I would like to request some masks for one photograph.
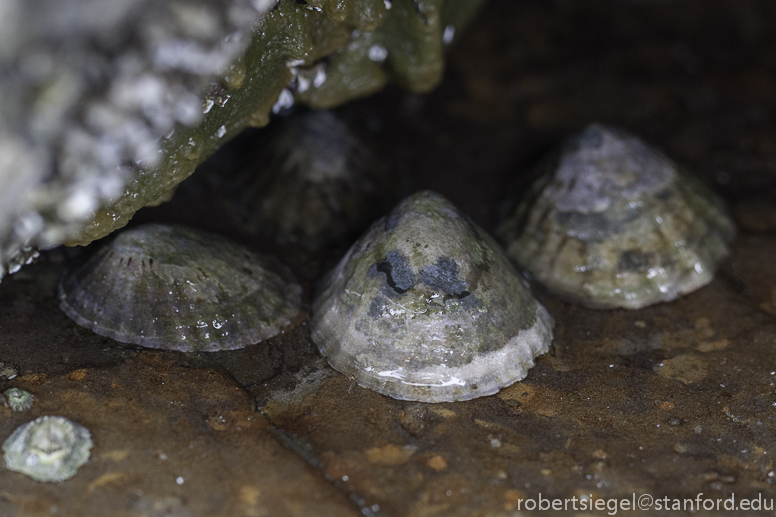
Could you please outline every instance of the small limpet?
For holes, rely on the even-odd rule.
[[[552,336],[552,319],[544,307],[537,301],[493,239],[439,194],[426,191],[407,197],[388,215],[379,220],[359,239],[325,280],[313,303],[312,338],[333,368],[353,378],[361,385],[397,399],[431,402],[466,400],[495,393],[501,388],[525,377],[535,357],[548,351]]]
[[[392,192],[396,190],[390,177],[386,162],[362,135],[356,134],[345,122],[329,111],[312,111],[280,121],[270,137],[263,144],[255,165],[245,170],[235,185],[235,206],[249,225],[255,230],[271,236],[280,243],[294,243],[311,250],[357,236],[377,217],[390,207]]]
[[[721,200],[702,183],[685,173],[671,160],[639,139],[620,130],[593,123],[580,134],[571,139],[547,162],[545,174],[536,181],[527,200],[511,211],[496,232],[510,257],[552,292],[571,301],[593,308],[623,308],[636,309],[659,302],[669,301],[710,283],[719,262],[728,254],[735,231]]]
[[[0,378],[8,380],[12,380],[18,376],[18,371],[14,367],[9,364],[7,364],[0,362]]]
[[[26,390],[18,388],[11,388],[3,392],[7,403],[12,410],[20,412],[32,408],[34,401],[34,395]]]
[[[88,429],[63,417],[55,416],[43,416],[17,428],[4,443],[2,447],[6,468],[23,474],[37,481],[46,482],[61,482],[74,476],[79,468],[87,462],[93,444]]]
[[[299,313],[302,290],[287,269],[273,260],[255,254],[223,237],[175,225],[148,224],[123,231],[87,261],[65,272],[59,286],[60,307],[71,319],[101,335],[123,342],[154,348],[184,351],[212,351],[236,349],[273,337]]]

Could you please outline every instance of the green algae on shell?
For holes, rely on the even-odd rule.
[[[26,390],[18,388],[10,388],[3,392],[7,403],[12,410],[18,412],[30,409],[33,405],[35,398],[33,394]]]
[[[124,231],[84,263],[65,272],[59,286],[60,307],[71,319],[101,335],[123,342],[147,347],[183,351],[215,351],[241,348],[274,336],[298,314],[301,301],[301,289],[287,269],[273,260],[255,254],[223,237],[175,225],[148,224]]]
[[[2,447],[6,468],[23,474],[37,481],[46,482],[61,482],[74,476],[79,468],[88,461],[93,443],[89,431],[84,427],[63,417],[55,416],[43,416],[19,427],[7,438]]]
[[[394,190],[388,168],[372,146],[331,111],[312,111],[280,121],[268,141],[264,142],[255,165],[246,170],[234,184],[236,204],[242,216],[254,230],[270,235],[281,243],[295,243],[312,250],[350,238],[349,243],[377,217],[390,207],[386,200]]]
[[[588,307],[637,309],[659,302],[669,301],[710,283],[719,262],[728,255],[735,230],[721,200],[701,182],[684,172],[671,160],[639,139],[620,130],[593,123],[580,134],[572,138],[544,165],[549,169],[535,182],[527,199],[511,210],[496,232],[497,238],[504,244],[507,255],[555,294]]]
[[[336,370],[354,378],[361,385],[398,399],[431,402],[466,400],[495,393],[501,388],[525,377],[535,357],[548,351],[552,336],[552,319],[544,307],[538,302],[495,242],[440,194],[426,191],[414,194],[397,205],[391,213],[379,220],[359,239],[325,280],[313,303],[312,337],[322,353]]]

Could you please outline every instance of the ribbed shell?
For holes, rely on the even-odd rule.
[[[10,388],[2,392],[10,408],[14,411],[20,412],[21,411],[25,411],[29,409],[33,406],[35,398],[33,394],[26,390],[18,388]]]
[[[222,237],[174,225],[149,224],[124,231],[84,263],[65,272],[59,286],[60,307],[73,320],[99,334],[119,341],[148,347],[182,351],[214,351],[235,349],[264,340],[275,335],[297,315],[300,309],[301,289],[286,268],[267,258],[257,255]]]
[[[680,170],[673,161],[640,140],[620,130],[593,124],[579,135],[569,140],[561,150],[546,162],[547,168],[533,186],[528,198],[510,212],[496,231],[496,236],[504,245],[508,256],[554,293],[571,301],[593,308],[623,308],[636,309],[659,302],[669,301],[699,288],[711,281],[718,263],[728,254],[735,230],[721,200],[702,183]]]
[[[255,164],[244,172],[235,185],[235,206],[253,229],[270,236],[282,243],[293,243],[312,250],[357,236],[372,221],[390,207],[395,187],[389,175],[389,169],[370,144],[330,111],[314,111],[283,121],[263,145]]]
[[[312,338],[334,369],[354,378],[361,385],[398,399],[432,402],[466,400],[495,393],[501,388],[525,377],[536,356],[548,351],[552,335],[552,318],[537,301],[494,241],[443,197],[432,192],[420,192],[404,200],[387,216],[379,220],[358,240],[325,281],[313,304]]]

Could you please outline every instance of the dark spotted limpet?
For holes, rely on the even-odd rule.
[[[71,319],[101,335],[123,342],[154,348],[184,351],[214,351],[235,349],[264,340],[275,335],[297,315],[300,309],[301,289],[286,268],[267,258],[257,255],[222,237],[174,225],[149,224],[123,231],[87,261],[65,272],[59,286],[60,307]]]
[[[536,301],[522,279],[493,240],[442,196],[427,191],[415,194],[402,201],[389,215],[379,220],[359,239],[325,280],[313,304],[312,335],[321,352],[335,369],[353,378],[361,385],[398,399],[432,402],[466,400],[495,393],[501,388],[525,377],[535,357],[548,351],[552,335],[552,319],[544,307]]]
[[[721,200],[700,181],[681,171],[673,161],[641,140],[618,129],[593,124],[571,139],[547,163],[548,170],[536,181],[528,198],[510,212],[495,233],[506,249],[507,255],[555,294],[588,307],[637,309],[655,303],[672,300],[710,283],[719,262],[728,254],[735,230]]]

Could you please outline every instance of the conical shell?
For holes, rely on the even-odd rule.
[[[234,195],[237,201],[234,205],[252,228],[282,243],[293,243],[312,250],[355,237],[390,206],[395,189],[386,163],[364,137],[355,133],[348,125],[334,114],[326,111],[315,111],[302,114],[282,122],[263,146],[254,166],[247,169],[236,182]]]
[[[594,123],[569,142],[544,165],[549,169],[536,181],[528,198],[510,212],[495,234],[505,246],[507,255],[555,294],[588,307],[636,309],[659,302],[668,301],[695,290],[710,282],[718,263],[727,255],[735,232],[721,200],[703,184],[680,170],[674,162],[639,139],[619,130]]]
[[[361,385],[398,399],[432,402],[466,400],[495,393],[501,388],[525,377],[536,356],[548,351],[552,335],[552,319],[542,305],[537,302],[495,242],[443,197],[432,192],[420,192],[404,200],[387,216],[377,221],[353,246],[324,282],[313,306],[312,335],[321,352],[335,369],[353,378]]]
[[[63,274],[59,289],[60,307],[71,319],[101,335],[123,342],[154,348],[184,351],[212,351],[236,349],[273,337],[299,313],[301,289],[286,268],[267,258],[261,257],[222,237],[172,225],[149,224],[124,231],[87,261]]]

